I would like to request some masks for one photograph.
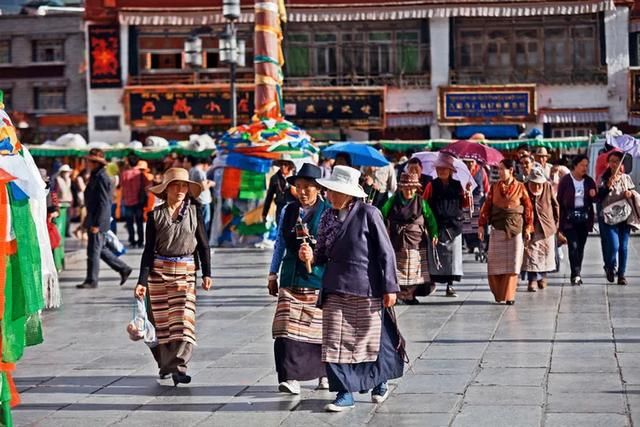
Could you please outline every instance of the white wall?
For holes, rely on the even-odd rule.
[[[450,54],[450,20],[447,18],[432,18],[429,25],[430,29],[431,69],[432,71],[431,92],[428,97],[432,106],[431,110],[434,114],[435,121],[437,121],[437,108],[438,86],[445,86],[449,84],[449,70],[450,66],[449,62]],[[451,135],[449,129],[435,125],[431,125],[431,138],[449,138]]]
[[[627,7],[619,6],[613,11],[605,12],[605,26],[608,73],[608,92],[607,96],[613,123],[626,122],[628,118],[627,100],[628,96],[629,48],[629,10]]]
[[[570,108],[599,108],[606,107],[610,105],[607,98],[607,86],[601,85],[555,85],[551,86],[545,85],[537,85],[537,108],[551,108],[555,109]]]
[[[87,77],[88,99],[87,97],[88,111],[88,120],[89,142],[104,142],[112,144],[130,142],[131,136],[131,129],[125,122],[123,99],[124,90],[122,88],[112,89],[91,89],[89,79],[89,71]],[[128,79],[128,26],[120,26],[121,61],[122,77],[123,85],[125,85]],[[116,115],[120,116],[120,131],[96,131],[95,126],[94,117],[103,115]],[[85,26],[87,44],[89,39],[88,34],[88,25]],[[86,51],[88,55],[90,50],[87,45]]]
[[[449,33],[450,27],[448,18],[433,18],[429,20],[430,34],[431,76],[430,89],[408,89],[388,88],[386,98],[387,104],[385,108],[386,112],[432,112],[435,124],[437,117],[437,107],[438,87],[448,85],[449,77]],[[450,137],[449,131],[434,124],[431,128],[431,138]]]

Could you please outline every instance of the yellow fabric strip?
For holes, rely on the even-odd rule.
[[[255,84],[258,85],[262,84],[264,85],[277,86],[281,84],[283,82],[280,82],[270,76],[258,74],[255,78]]]
[[[257,108],[255,114],[261,117],[263,113],[264,113],[272,109],[277,107],[277,102],[275,101],[271,101],[266,104]]]
[[[276,28],[271,26],[261,25],[255,25],[255,31],[258,32],[267,32],[275,35],[276,37],[281,38],[282,36],[280,30]]]

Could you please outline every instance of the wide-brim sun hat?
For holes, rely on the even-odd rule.
[[[445,168],[449,169],[453,172],[457,172],[457,169],[454,163],[455,157],[452,155],[447,153],[439,152],[438,157],[434,164],[434,168]]]
[[[186,169],[180,168],[170,168],[164,173],[162,183],[148,188],[149,191],[160,197],[165,197],[165,193],[167,186],[173,182],[179,181],[188,183],[189,188],[189,193],[193,198],[197,198],[203,190],[202,184],[189,180],[189,173]]]
[[[58,170],[59,173],[70,172],[72,172],[72,170],[70,166],[66,164],[63,164]]]
[[[551,157],[546,148],[544,147],[539,147],[534,154],[534,156],[545,157]]]
[[[539,184],[543,184],[547,182],[547,179],[542,169],[538,167],[534,167],[526,178],[526,181]]]
[[[92,148],[89,152],[87,156],[85,158],[86,160],[93,161],[99,163],[103,165],[107,165],[107,161],[105,157],[104,151],[98,148]]]
[[[360,186],[359,181],[361,175],[360,171],[350,167],[338,165],[333,168],[330,178],[326,179],[317,179],[316,182],[325,188],[332,191],[358,198],[364,198],[368,197],[364,189]]]

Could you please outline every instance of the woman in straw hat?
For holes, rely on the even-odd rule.
[[[446,295],[450,297],[457,297],[457,293],[453,287],[453,282],[461,280],[463,274],[462,257],[462,236],[463,208],[469,206],[470,202],[460,181],[453,178],[456,168],[454,161],[454,157],[446,153],[440,153],[434,165],[438,176],[427,185],[423,197],[429,204],[434,213],[438,227],[438,239],[433,241],[428,253],[429,261],[429,273],[433,282],[447,284]]]
[[[525,247],[522,271],[528,283],[528,292],[536,292],[536,284],[539,289],[543,289],[547,287],[546,277],[548,272],[556,271],[555,247],[555,235],[558,229],[559,213],[559,205],[553,193],[553,189],[546,177],[542,168],[535,166],[528,176],[526,186],[533,210],[534,230],[531,238]]]
[[[508,305],[514,304],[518,278],[522,265],[524,247],[523,240],[524,229],[524,240],[528,241],[533,228],[533,214],[531,202],[524,184],[516,180],[514,176],[514,162],[510,159],[503,159],[499,166],[499,172],[500,180],[492,185],[480,212],[478,236],[480,240],[484,240],[484,227],[488,225],[492,226],[489,242],[488,259],[488,277],[490,288],[497,303],[504,302]]]
[[[427,250],[429,238],[437,241],[438,230],[436,220],[428,204],[418,193],[422,188],[418,174],[412,173],[402,173],[398,185],[399,191],[386,202],[382,209],[383,216],[386,220],[392,244],[395,251],[397,263],[396,268],[401,291],[398,295],[399,300],[411,305],[420,303],[415,297],[417,286],[423,286],[430,282],[429,276]]]
[[[330,412],[338,412],[355,406],[352,392],[372,389],[371,397],[373,402],[380,403],[388,397],[387,380],[402,376],[403,366],[403,345],[393,318],[393,312],[384,308],[394,306],[399,288],[397,283],[395,254],[379,211],[361,200],[367,196],[359,184],[360,172],[347,166],[335,166],[329,179],[317,179],[318,183],[327,189],[327,197],[332,207],[323,214],[320,224],[315,251],[308,245],[302,245],[299,252],[300,261],[326,266],[322,282],[320,304],[323,310],[323,322],[322,359],[326,364],[330,390],[338,393],[336,399],[324,408]]]
[[[282,210],[278,227],[278,233],[270,270],[268,286],[270,295],[278,297],[278,301],[272,329],[274,341],[274,353],[280,391],[300,395],[299,381],[319,379],[318,389],[327,389],[326,369],[321,360],[322,330],[322,311],[317,306],[318,296],[324,270],[324,266],[315,266],[310,269],[298,259],[298,252],[306,230],[312,240],[317,234],[320,220],[329,205],[320,195],[321,187],[315,180],[320,178],[322,171],[318,166],[305,163],[296,175],[287,178],[287,182],[296,189],[297,200],[286,205]]]
[[[159,368],[159,374],[162,379],[171,374],[175,386],[179,383],[189,383],[191,379],[186,373],[195,343],[196,265],[200,263],[203,279],[202,286],[203,290],[209,290],[212,284],[210,268],[210,253],[202,217],[194,201],[203,189],[200,184],[189,180],[188,170],[180,168],[171,168],[165,173],[162,183],[148,189],[165,202],[150,213],[147,223],[145,245],[141,261],[140,274],[134,296],[142,300],[147,294],[147,304],[150,320],[154,324],[159,344],[151,350]]]

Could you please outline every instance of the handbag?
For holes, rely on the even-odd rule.
[[[609,225],[615,225],[626,221],[631,215],[632,211],[631,206],[627,199],[621,199],[604,207],[602,211],[603,215],[604,222]],[[627,182],[623,182],[623,190],[626,191],[627,190],[626,183]]]
[[[629,203],[626,199],[624,199],[613,203],[603,208],[603,218],[605,223],[609,225],[615,225],[626,221],[630,217],[631,213],[631,207]]]

